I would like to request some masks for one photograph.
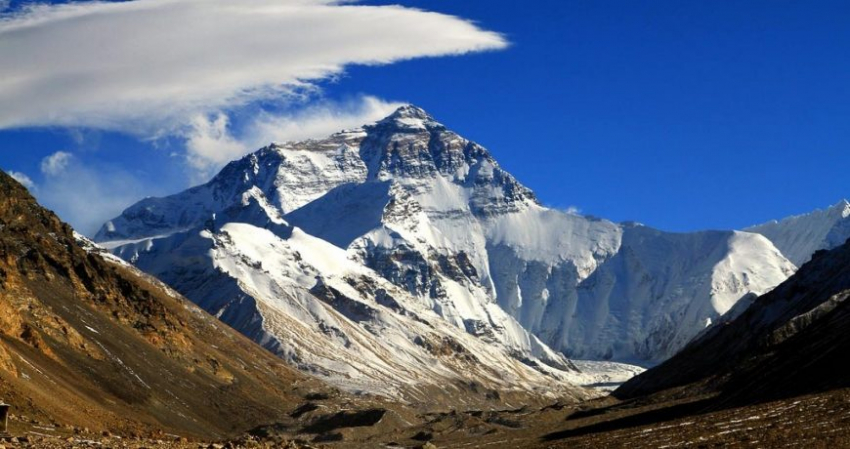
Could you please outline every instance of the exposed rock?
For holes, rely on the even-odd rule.
[[[370,409],[372,410],[352,411],[342,411],[329,416],[320,417],[302,429],[302,432],[313,434],[325,434],[338,429],[357,427],[369,427],[378,424],[385,416],[388,411],[381,409]]]

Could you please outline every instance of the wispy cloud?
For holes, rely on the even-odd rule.
[[[53,210],[64,220],[70,223],[79,231],[87,235],[93,235],[105,221],[117,215],[129,205],[140,199],[140,192],[164,194],[155,186],[143,183],[132,173],[114,166],[88,165],[78,157],[70,153],[59,151],[44,158],[41,164],[42,178],[37,187],[28,176],[24,178],[31,183],[27,186],[43,205]]]
[[[215,131],[224,124],[216,114],[258,100],[291,95],[311,89],[315,81],[338,75],[350,64],[386,64],[411,58],[459,54],[504,48],[507,44],[499,34],[483,30],[469,22],[452,16],[396,6],[365,6],[325,0],[137,0],[126,2],[76,2],[60,5],[36,4],[0,18],[0,124],[0,129],[33,126],[68,126],[123,131],[146,137],[177,132]],[[198,123],[198,117],[207,117],[210,123]]]
[[[186,140],[187,160],[193,171],[191,174],[192,182],[197,183],[203,181],[224,164],[241,156],[248,152],[248,147],[236,139],[230,134],[229,125],[229,119],[224,113],[219,113],[212,117],[200,115],[193,118],[191,128],[185,135]]]
[[[40,165],[42,173],[48,176],[55,176],[60,174],[66,170],[72,159],[72,154],[64,151],[58,151],[43,159]]]

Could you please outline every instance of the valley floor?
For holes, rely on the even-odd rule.
[[[793,447],[834,449],[850,447],[850,388],[753,405],[719,410],[716,397],[663,403],[621,402],[609,397],[578,405],[553,405],[543,408],[508,410],[500,412],[456,412],[426,415],[422,425],[375,434],[365,429],[361,440],[356,433],[346,435],[345,442],[300,445],[286,441],[259,440],[247,437],[230,442],[193,442],[173,436],[164,436],[158,439],[79,434],[62,429],[51,429],[35,424],[13,423],[13,433],[23,438],[15,443],[5,442],[5,447],[58,448],[104,447],[139,448],[204,449],[280,447],[287,448],[317,447],[374,448],[523,448],[546,449],[573,448],[678,448],[750,447],[771,448]]]
[[[651,405],[619,402],[610,397],[577,407],[553,407],[537,411],[515,411],[502,414],[502,420],[491,419],[491,426],[488,430],[478,429],[479,435],[463,435],[467,430],[456,429],[434,437],[436,447],[469,448],[534,448],[538,449],[575,448],[680,448],[749,447],[772,448],[792,447],[807,448],[850,448],[850,388],[743,407],[708,412],[706,407],[716,408],[713,398],[709,398],[688,402],[673,402]]]

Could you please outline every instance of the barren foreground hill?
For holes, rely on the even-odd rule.
[[[212,438],[238,433],[260,424],[290,419],[287,415],[310,395],[335,396],[318,382],[290,369],[284,363],[156,281],[117,261],[113,262],[80,248],[73,230],[49,211],[42,209],[22,186],[0,171],[0,398],[13,405],[12,432],[28,425],[87,428],[94,432],[109,431],[122,435],[167,433]]]

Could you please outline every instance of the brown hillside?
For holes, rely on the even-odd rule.
[[[295,372],[273,356],[169,290],[134,269],[104,260],[101,256],[84,251],[77,243],[72,229],[51,212],[39,206],[26,189],[0,171],[0,398],[14,405],[12,413],[33,422],[123,432],[163,432],[210,437],[237,433],[259,424],[280,421],[310,393],[324,389],[316,381]]]

